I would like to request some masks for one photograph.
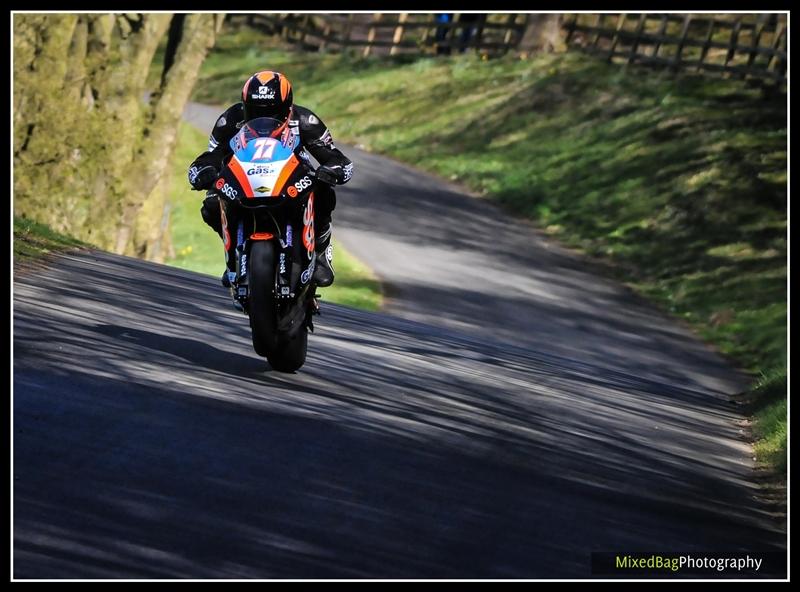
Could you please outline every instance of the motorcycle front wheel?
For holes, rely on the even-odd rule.
[[[253,346],[257,354],[266,357],[273,369],[282,372],[293,372],[300,368],[305,362],[307,351],[307,332],[303,327],[294,337],[290,337],[287,332],[278,332],[277,325],[274,289],[275,285],[275,268],[276,256],[274,244],[270,241],[255,241],[251,247],[249,276],[250,296],[249,309]]]

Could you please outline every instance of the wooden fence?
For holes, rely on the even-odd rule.
[[[566,43],[606,57],[609,61],[665,67],[675,71],[711,72],[742,78],[759,80],[784,85],[786,80],[787,54],[786,14],[579,14],[565,16],[562,27],[566,30]]]
[[[500,55],[516,48],[523,36],[528,22],[528,14],[497,14],[451,13],[449,22],[437,21],[437,14],[391,13],[368,14],[274,14],[230,15],[231,21],[246,20],[249,25],[280,35],[288,41],[313,50],[338,51],[349,49],[360,52],[363,56],[409,54],[444,54],[473,50],[492,56]]]
[[[425,55],[447,54],[471,50],[492,57],[512,51],[524,56],[537,46],[551,48],[572,46],[601,56],[612,62],[665,67],[675,72],[686,71],[713,73],[766,82],[785,88],[787,64],[787,17],[785,13],[757,14],[610,13],[549,15],[508,13],[504,14],[450,13],[448,22],[441,22],[436,14],[403,13],[297,14],[258,13],[228,15],[232,21],[242,21],[269,34],[275,34],[307,50],[332,51],[354,51],[364,56],[408,54]],[[543,44],[542,38],[544,22],[552,23],[549,43]]]

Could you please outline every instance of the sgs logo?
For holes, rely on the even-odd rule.
[[[215,186],[218,190],[230,199],[236,199],[238,192],[221,178],[216,182]]]
[[[297,182],[294,185],[298,192],[302,192],[303,191],[312,185],[312,182],[307,175]]]

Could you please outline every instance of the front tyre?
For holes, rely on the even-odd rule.
[[[276,311],[274,291],[275,281],[275,252],[274,245],[268,241],[257,241],[252,244],[250,251],[250,261],[248,274],[249,292],[249,313],[253,346],[258,355],[266,357],[277,347],[276,332]]]
[[[294,372],[305,364],[307,349],[307,332],[303,326],[294,337],[289,337],[288,333],[277,330],[276,307],[274,290],[275,284],[275,268],[276,256],[274,243],[267,241],[255,241],[250,250],[250,265],[249,272],[250,302],[249,306],[253,345],[256,353],[266,357],[273,369],[282,372]]]

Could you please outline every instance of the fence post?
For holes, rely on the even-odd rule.
[[[748,58],[747,67],[751,68],[756,56],[760,41],[766,22],[766,15],[761,14],[758,18],[752,34],[751,46],[751,50]]]
[[[567,35],[565,40],[565,44],[568,45],[574,33],[578,18],[578,14],[575,13],[572,20],[566,23],[565,26],[567,29]]]
[[[299,42],[302,50],[305,46],[305,42],[310,21],[310,14],[305,14],[300,24],[301,28]]]
[[[784,32],[784,23],[779,23],[775,30],[775,34],[772,47],[772,53],[769,58],[766,68],[768,70],[773,69],[777,69],[777,65],[778,59],[777,53],[779,49],[781,38]],[[776,68],[771,68],[774,62]]]
[[[483,41],[484,27],[488,15],[484,14],[480,14],[475,22],[477,23],[474,34],[475,45],[475,49],[479,50]],[[523,36],[519,35],[516,45],[518,45],[522,37]],[[525,21],[527,21],[527,16],[525,16]]]
[[[529,15],[523,13],[522,18],[522,22],[520,23],[519,36],[517,37],[517,41],[514,45],[514,50],[519,51],[522,40],[525,36],[525,33],[528,29],[528,24],[531,20]],[[483,27],[481,27],[480,34],[481,32],[481,39],[483,35]]]
[[[617,45],[619,41],[619,33],[623,26],[626,19],[626,13],[621,13],[618,18],[617,26],[612,41],[607,60],[611,62]]]
[[[344,27],[343,33],[340,41],[339,42],[340,48],[343,53],[348,51],[350,44],[353,26],[354,14],[350,13],[347,18]]]
[[[322,33],[322,40],[319,47],[319,52],[324,52],[327,46],[328,40],[330,36],[332,27],[331,24],[332,20],[330,15],[326,15],[323,17],[325,24]]]
[[[598,29],[595,33],[595,36],[592,45],[592,49],[596,49],[601,33],[600,29],[604,19],[605,14],[597,14],[595,21],[595,28]]]
[[[435,23],[435,15],[432,13],[428,15],[427,20],[429,26],[423,28],[421,37],[419,42],[421,50],[424,52],[426,48],[428,38],[430,34],[431,28]]]
[[[288,42],[290,38],[289,15],[284,14],[280,16],[281,28],[281,38]]]
[[[699,71],[703,68],[703,64],[708,53],[713,35],[714,30],[716,23],[712,15],[709,19],[709,26],[705,41],[701,51],[701,54],[698,63],[697,70]]]
[[[668,22],[668,15],[664,14],[662,17],[661,25],[658,30],[657,35],[660,38],[665,35]],[[657,39],[655,43],[653,51],[650,57],[657,57],[658,52],[662,44],[660,39]]]
[[[507,52],[510,45],[511,40],[514,30],[514,25],[516,18],[517,14],[509,14],[507,24],[508,28],[505,33],[504,38],[503,44],[505,47],[505,51]]]
[[[401,41],[403,36],[404,30],[404,24],[408,17],[408,13],[401,13],[398,20],[398,25],[395,29],[392,42],[392,46],[390,50],[390,55],[396,55],[398,49],[398,45]]]
[[[363,57],[367,57],[370,53],[372,44],[374,41],[376,33],[376,29],[374,26],[370,26],[367,39],[367,43],[363,51]],[[373,23],[381,21],[382,14],[380,13],[375,13],[373,20]]]
[[[636,55],[638,49],[639,41],[645,25],[647,17],[647,13],[642,13],[639,20],[629,55],[628,64],[634,63]]]
[[[674,67],[674,71],[677,72],[682,61],[682,53],[688,33],[689,28],[692,17],[691,13],[684,16],[684,21],[682,27],[681,36],[676,52]]]
[[[742,21],[742,17],[738,16],[735,20],[735,23],[731,35],[729,43],[729,47],[724,64],[726,68],[734,56]]]

